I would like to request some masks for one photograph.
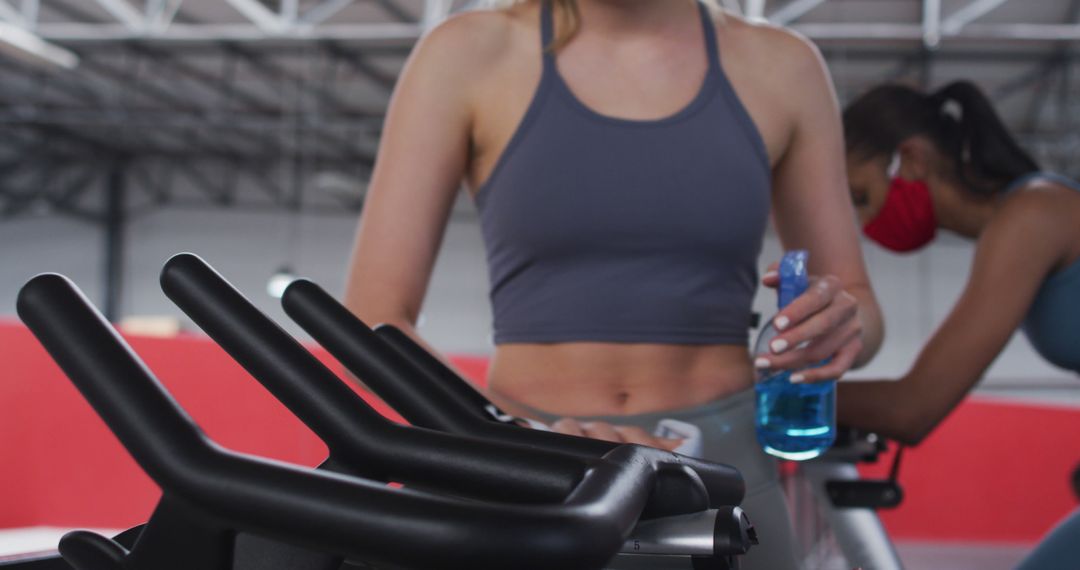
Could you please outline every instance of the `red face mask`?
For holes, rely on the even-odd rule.
[[[909,252],[922,248],[935,238],[937,225],[929,190],[927,183],[920,181],[908,181],[897,176],[892,178],[884,204],[878,214],[863,227],[864,234],[886,248],[896,252]]]

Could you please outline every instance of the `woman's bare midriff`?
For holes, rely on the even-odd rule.
[[[653,412],[688,407],[718,399],[752,387],[753,371],[746,347],[731,345],[681,345],[574,342],[554,344],[503,344],[496,349],[489,372],[489,396],[509,414],[528,416],[528,410],[517,403],[558,415],[576,416],[628,414]]]

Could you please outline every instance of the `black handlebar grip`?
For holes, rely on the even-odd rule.
[[[105,420],[122,443],[155,480],[164,480],[190,456],[205,445],[205,436],[168,395],[160,384],[130,350],[113,327],[103,318],[70,280],[58,274],[41,274],[30,280],[19,292],[16,305],[17,313],[89,403]],[[159,442],[168,441],[170,449],[163,448]],[[115,379],[126,379],[121,386]]]
[[[425,382],[426,378],[419,370],[411,381],[400,381],[401,371],[410,369],[411,365],[400,355],[376,336],[370,328],[349,312],[341,310],[342,306],[323,289],[311,281],[298,279],[286,288],[281,299],[282,306],[289,317],[310,333],[318,331],[317,339],[329,351],[338,357],[347,368],[413,425],[453,432],[463,431],[470,424],[491,419],[484,414],[483,404],[487,400],[468,385],[462,391],[457,384]]]
[[[645,506],[655,473],[654,450],[631,446],[620,447],[591,468],[563,505],[519,506],[447,499],[408,489],[392,490],[373,483],[338,474],[309,470],[230,452],[211,443],[115,331],[69,280],[51,273],[33,278],[19,293],[16,307],[20,316],[136,460],[169,496],[181,497],[185,503],[235,527],[371,562],[425,568],[547,568],[597,569],[618,551]]]
[[[447,433],[397,425],[385,419],[306,349],[260,311],[203,260],[192,254],[177,254],[166,263],[161,273],[161,286],[167,295],[253,376],[329,445],[332,464],[346,469],[349,473],[479,498],[523,502],[558,502],[565,498],[584,473],[587,465],[578,459],[561,454],[475,438],[450,437]]]
[[[698,474],[708,491],[710,507],[717,508],[740,505],[745,493],[745,483],[740,473],[731,466],[687,456],[673,454],[681,464],[690,468]],[[446,385],[468,385],[467,381],[399,329],[390,325],[379,325],[374,331],[377,336],[411,362],[415,368],[428,377],[429,382],[435,382]],[[598,452],[600,447],[617,445],[609,442],[569,436],[536,430],[520,429],[515,434],[522,441],[539,447],[559,449],[566,445],[585,455]],[[513,426],[488,421],[481,429],[485,436],[495,433],[508,434],[507,429],[517,429]],[[591,443],[592,449],[579,445],[582,441]],[[478,435],[482,432],[469,432]]]
[[[444,431],[527,445],[534,448],[573,454],[585,458],[597,458],[617,447],[616,443],[521,428],[495,421],[486,411],[492,404],[466,381],[400,330],[387,325],[378,326],[374,333],[359,319],[317,285],[307,280],[298,280],[287,288],[281,301],[286,312],[345,366],[368,384],[412,423]],[[710,505],[716,508],[740,504],[746,489],[741,475],[733,467],[672,454],[673,460],[694,470],[707,488]],[[664,511],[657,500],[651,505],[648,516],[658,516],[678,513],[676,497],[691,489],[685,486],[679,491],[680,478],[663,478],[666,493],[676,511]]]

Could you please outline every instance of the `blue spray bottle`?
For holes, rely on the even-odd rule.
[[[767,453],[787,460],[804,460],[817,457],[831,446],[835,438],[835,380],[804,384],[791,384],[790,377],[796,370],[764,370],[758,372],[756,385],[756,429],[758,440]],[[799,250],[785,253],[779,268],[779,309],[783,309],[808,289],[807,252]],[[778,334],[771,318],[759,334],[754,347],[754,355],[769,353],[769,344]]]

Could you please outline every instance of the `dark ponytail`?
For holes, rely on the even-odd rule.
[[[885,85],[877,87],[855,100],[845,109],[843,118],[847,152],[863,159],[891,155],[904,139],[917,135],[927,136],[951,161],[954,175],[970,190],[985,194],[997,192],[1022,175],[1039,170],[1038,164],[1018,144],[1001,121],[990,102],[978,87],[969,81],[955,81],[928,95],[903,85]]]

